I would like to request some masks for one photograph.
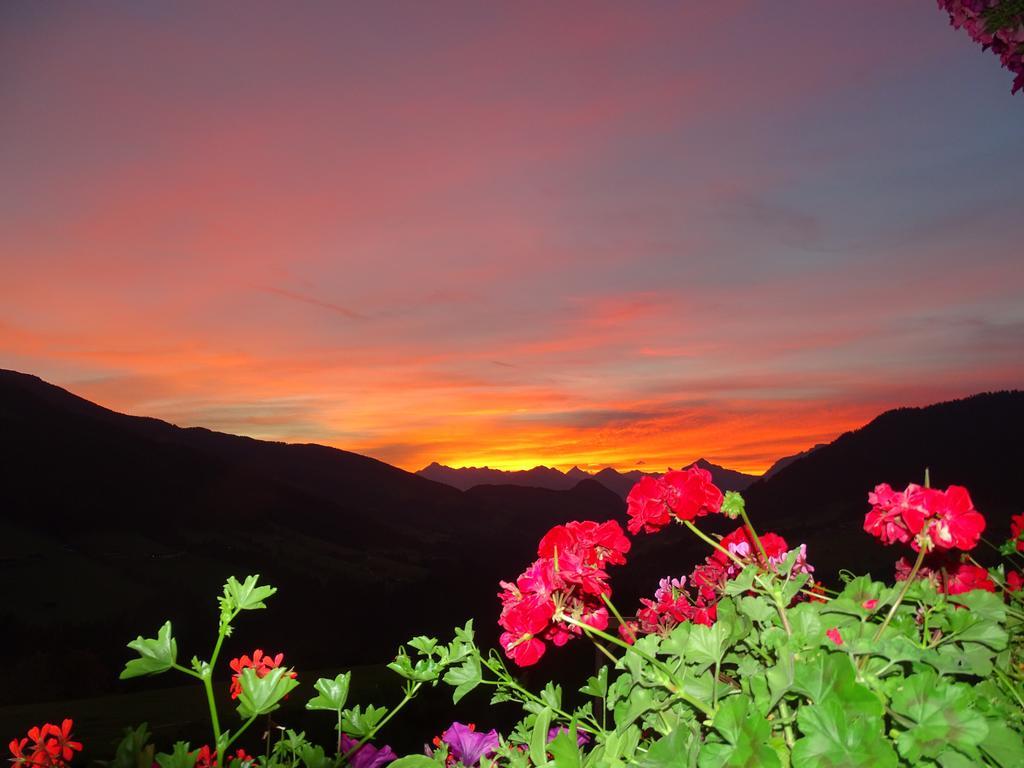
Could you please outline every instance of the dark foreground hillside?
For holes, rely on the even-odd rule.
[[[550,499],[541,505],[535,495],[506,498],[502,490],[470,496],[366,457],[326,447],[265,442],[116,414],[27,375],[0,371],[0,588],[5,596],[0,649],[10,666],[0,703],[54,699],[151,686],[153,682],[122,684],[115,679],[127,654],[124,644],[140,633],[152,633],[165,618],[172,618],[183,650],[207,646],[216,618],[216,594],[227,575],[258,573],[280,589],[269,610],[249,615],[228,653],[287,650],[289,662],[306,669],[387,660],[399,642],[421,632],[446,632],[474,616],[484,637],[493,641],[498,579],[512,577],[529,558],[540,535],[555,522],[588,517],[603,519],[623,515],[623,501],[594,482],[566,492],[543,491]]]
[[[880,481],[901,489],[911,482],[923,483],[925,467],[930,470],[932,486],[944,488],[952,484],[967,486],[977,509],[985,515],[989,525],[983,536],[998,543],[1009,537],[1009,517],[1024,510],[1024,391],[988,393],[921,408],[904,408],[886,412],[862,428],[845,434],[746,489],[747,507],[757,519],[768,521],[793,540],[806,541],[814,562],[823,564],[826,575],[840,568],[871,569],[877,577],[889,578],[896,548],[882,546],[862,531],[863,515],[867,511],[866,494]],[[978,556],[991,557],[991,551],[982,544]]]

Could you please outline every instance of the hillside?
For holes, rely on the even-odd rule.
[[[257,572],[281,589],[270,611],[246,616],[245,645],[284,649],[302,666],[381,661],[412,631],[445,631],[475,615],[485,638],[494,630],[496,582],[517,572],[553,519],[621,516],[622,502],[604,490],[553,492],[545,515],[535,514],[535,500],[508,498],[505,492],[470,496],[369,458],[323,446],[272,443],[117,414],[28,375],[0,370],[0,512],[5,534],[0,545],[0,587],[5,595],[31,596],[31,601],[7,600],[2,611],[7,628],[0,638],[0,651],[12,664],[13,678],[0,695],[46,699],[124,689],[115,679],[126,652],[122,644],[173,616],[183,647],[206,640],[218,590],[227,575]]]

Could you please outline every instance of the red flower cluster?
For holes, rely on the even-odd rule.
[[[237,699],[242,692],[241,681],[241,674],[244,669],[249,668],[255,669],[257,676],[262,678],[272,670],[281,666],[283,659],[283,653],[279,653],[274,656],[266,655],[260,648],[253,651],[251,659],[247,654],[229,661],[230,667],[234,672],[230,690],[232,699]],[[293,679],[297,677],[296,672],[292,671],[288,674]]]
[[[10,761],[16,766],[24,766],[28,768],[63,768],[72,760],[74,753],[82,751],[82,743],[71,740],[71,729],[74,722],[70,719],[64,719],[60,726],[48,723],[38,727],[32,727],[25,738],[12,740],[8,745],[13,757]]]
[[[655,633],[665,636],[680,623],[687,621],[711,626],[716,620],[717,604],[723,593],[726,582],[740,573],[742,566],[717,548],[702,564],[696,566],[688,578],[662,579],[653,600],[641,598],[642,607],[637,613],[637,626],[620,630],[620,634]],[[785,540],[777,534],[767,533],[759,537],[768,559],[767,563],[763,562],[760,553],[745,527],[740,527],[723,538],[719,544],[745,565],[758,563],[763,569],[782,563],[789,548]],[[792,573],[812,573],[814,568],[807,563],[805,545],[801,545],[800,552]]]
[[[195,768],[214,768],[218,765],[216,752],[211,750],[208,745],[204,745],[195,752]]]
[[[694,465],[685,470],[668,472],[659,478],[645,476],[632,489],[627,498],[627,512],[630,518],[627,529],[634,534],[642,530],[647,533],[657,532],[671,521],[673,516],[680,521],[688,521],[705,515],[720,512],[724,494],[712,483],[710,472]]]
[[[991,592],[996,592],[996,585],[991,579],[986,569],[965,561],[951,553],[940,553],[936,552],[927,556],[917,574],[918,579],[931,581],[939,591],[952,595],[961,594],[979,589]],[[895,574],[896,581],[904,581],[909,578],[913,565],[905,558],[901,557],[896,563]]]
[[[715,622],[717,615],[718,590],[720,583],[724,583],[724,571],[706,563],[696,568],[689,578],[691,584],[695,586],[694,596],[686,589],[687,577],[661,579],[653,600],[641,597],[642,608],[637,612],[636,628],[626,628],[635,637],[637,632],[667,636],[678,624],[688,621],[709,626]]]
[[[604,630],[608,625],[608,613],[601,596],[611,595],[606,565],[623,565],[631,544],[617,522],[573,522],[551,528],[538,545],[538,558],[518,578],[515,583],[502,582],[500,626],[505,629],[499,640],[507,656],[520,666],[536,664],[546,650],[545,639],[560,647],[582,632],[580,628],[561,620],[561,616],[569,616],[595,629]]]
[[[985,526],[985,519],[974,508],[967,490],[960,486],[951,486],[945,491],[910,484],[903,492],[896,492],[887,484],[882,483],[867,495],[872,508],[865,517],[864,530],[878,537],[886,544],[909,541],[915,552],[923,546],[927,551],[933,548],[970,550],[975,547]]]

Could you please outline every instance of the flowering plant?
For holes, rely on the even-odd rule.
[[[209,659],[180,664],[170,621],[152,638],[137,638],[122,678],[176,671],[198,680],[207,694],[213,741],[197,748],[179,741],[169,753],[156,753],[144,726],[127,731],[114,765],[168,768],[212,768],[222,761],[233,768],[438,768],[661,766],[870,767],[909,766],[1009,768],[1024,765],[1024,577],[1017,568],[985,568],[971,556],[987,525],[964,488],[930,489],[928,482],[898,491],[883,483],[870,492],[864,530],[887,544],[908,548],[897,561],[894,584],[848,575],[838,591],[816,583],[806,546],[792,546],[779,534],[755,531],[740,494],[721,492],[700,467],[643,479],[628,496],[626,529],[635,536],[656,534],[670,524],[682,525],[709,547],[709,554],[685,575],[668,575],[628,618],[613,603],[609,569],[625,565],[633,543],[617,521],[577,521],[553,527],[539,542],[536,557],[514,581],[500,582],[500,651],[481,652],[470,621],[447,644],[426,635],[412,638],[387,667],[402,679],[403,695],[393,707],[348,705],[351,672],[317,680],[305,708],[333,714],[338,737],[332,749],[309,743],[304,733],[284,729],[278,742],[256,758],[235,745],[254,721],[273,711],[300,683],[283,658],[258,649],[227,664],[241,725],[232,730],[221,726],[212,681],[223,641],[242,612],[262,608],[275,591],[255,577],[229,580],[222,593],[216,641]],[[456,721],[418,753],[402,756],[371,741],[419,693],[442,683],[450,687],[455,705],[480,686],[491,689],[491,704],[514,703],[523,708],[522,719],[506,734]],[[516,671],[536,664],[545,653],[587,638],[608,661],[573,696],[552,680],[537,692]],[[26,768],[65,768],[81,745],[70,740],[71,721],[59,726],[47,724],[10,743],[14,764]],[[721,538],[704,532],[696,521],[717,513],[738,521],[738,528]],[[1011,537],[1000,551],[1024,562],[1024,514],[1011,520]]]
[[[947,11],[953,28],[964,28],[973,40],[998,55],[1003,66],[1015,75],[1011,94],[1024,89],[1024,2],[1020,0],[938,0],[939,9]]]

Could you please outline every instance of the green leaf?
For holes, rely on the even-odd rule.
[[[614,709],[615,722],[619,730],[629,725],[641,715],[651,709],[655,702],[655,695],[651,689],[638,686],[634,686],[625,699],[615,704]]]
[[[1001,768],[1020,768],[1024,761],[1024,742],[1020,734],[1001,721],[988,719],[989,732],[980,745],[982,751]]]
[[[761,596],[748,596],[744,595],[737,598],[737,604],[740,612],[747,616],[756,623],[766,623],[776,615],[776,610],[772,603],[767,599]]]
[[[604,699],[608,691],[608,667],[602,667],[596,676],[589,677],[585,686],[580,689],[581,693],[595,697],[599,699]]]
[[[120,675],[120,679],[127,679],[135,677],[162,673],[172,668],[176,662],[177,646],[172,634],[171,622],[167,621],[160,629],[156,639],[148,639],[140,636],[135,640],[128,643],[127,647],[139,653],[140,658],[129,661]]]
[[[311,744],[303,744],[296,750],[305,768],[333,768],[334,759],[326,755],[323,747]]]
[[[550,726],[552,713],[550,708],[544,707],[537,715],[533,729],[529,747],[529,752],[531,759],[536,766],[541,766],[547,763],[547,737]]]
[[[852,718],[837,698],[832,697],[819,704],[801,707],[797,716],[797,722],[804,737],[797,741],[792,752],[792,768],[893,768],[897,765],[898,757],[884,731],[882,717],[863,714]]]
[[[646,754],[633,762],[639,768],[686,768],[690,765],[688,755],[693,738],[693,734],[687,729],[683,727],[677,727],[668,734],[660,738],[651,745]]]
[[[698,764],[701,768],[780,768],[781,764],[778,756],[768,743],[771,733],[769,722],[750,706],[750,700],[740,694],[728,698],[721,703],[712,723],[726,743],[707,742],[699,753]]]
[[[191,751],[189,742],[178,741],[173,746],[172,753],[156,753],[155,760],[161,768],[194,768],[196,760],[196,754]]]
[[[360,739],[369,734],[373,729],[387,713],[387,709],[383,707],[376,707],[368,704],[364,712],[360,706],[361,705],[342,711],[342,731]]]
[[[477,687],[482,682],[482,671],[479,657],[474,653],[463,661],[461,665],[450,669],[444,676],[443,681],[450,685],[455,686],[452,697],[454,705],[458,703],[464,696]]]
[[[560,709],[562,704],[562,689],[560,685],[555,685],[553,682],[549,681],[539,695],[540,698],[544,705],[553,710]]]
[[[348,696],[351,678],[351,671],[338,675],[335,679],[321,678],[313,685],[318,695],[306,703],[306,710],[319,710],[338,711],[344,708]]]
[[[973,708],[973,693],[968,685],[948,682],[929,669],[906,678],[893,693],[890,705],[893,711],[912,722],[913,726],[899,734],[897,744],[902,755],[910,761],[917,761],[924,757],[933,758],[950,746],[971,757],[977,754],[976,748],[988,734],[987,719]]]
[[[711,626],[696,624],[691,629],[687,645],[685,658],[687,663],[710,666],[720,662],[725,653],[728,628],[717,622]]]
[[[241,692],[238,698],[238,710],[241,717],[247,719],[253,716],[267,714],[277,709],[281,700],[298,685],[298,681],[291,676],[291,669],[279,667],[269,671],[265,676],[259,677],[255,669],[247,668],[242,671],[240,680]]]
[[[264,609],[267,605],[263,602],[277,592],[276,588],[270,586],[258,584],[259,574],[248,576],[241,584],[234,576],[230,577],[224,586],[224,595],[220,599],[222,611],[226,608],[231,611]]]
[[[883,709],[882,703],[871,690],[856,682],[856,672],[852,662],[846,654],[836,652],[832,653],[822,653],[796,665],[794,671],[794,679],[790,690],[808,696],[816,705],[831,700],[838,700],[843,710],[850,714],[861,714],[871,716],[881,716]]]
[[[408,643],[409,646],[421,652],[421,654],[428,655],[432,653],[437,646],[438,639],[425,636],[418,636],[411,639]]]
[[[437,768],[437,762],[425,755],[415,755],[415,754],[400,758],[388,764],[388,768]]]
[[[552,756],[555,768],[581,768],[582,762],[582,755],[577,739],[577,723],[574,718],[570,723],[568,730],[559,732],[553,740],[547,744],[547,749]]]
[[[109,765],[113,768],[151,768],[153,760],[154,746],[148,742],[151,735],[148,729],[147,723],[142,723],[136,729],[124,728],[122,740],[117,745],[114,758]]]

